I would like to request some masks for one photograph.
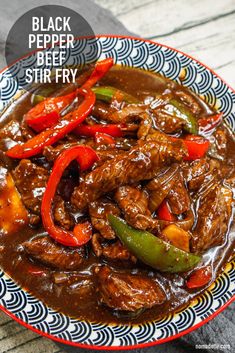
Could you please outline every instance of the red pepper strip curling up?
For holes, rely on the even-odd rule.
[[[52,97],[44,100],[31,109],[25,114],[24,119],[29,126],[37,132],[40,132],[45,129],[52,126],[59,120],[61,111],[71,103],[76,98],[77,94],[77,90],[67,95],[58,97]]]
[[[6,152],[7,156],[14,158],[27,158],[31,157],[40,153],[45,146],[52,145],[74,129],[79,123],[82,123],[91,111],[95,103],[95,94],[90,90],[81,89],[78,90],[78,93],[84,96],[83,102],[79,105],[77,109],[67,114],[58,121],[56,125],[46,129],[23,144],[19,144],[10,149]]]
[[[78,126],[77,126],[73,132],[80,136],[84,136],[93,137],[97,134],[95,133],[104,133],[109,135],[113,137],[122,137],[123,135],[120,125],[112,124],[100,124],[88,125],[82,124]]]
[[[157,213],[158,216],[160,220],[169,221],[174,221],[175,219],[174,215],[171,212],[168,204],[166,200],[163,200],[163,201],[158,208]]]
[[[194,270],[191,274],[186,283],[186,286],[191,289],[198,288],[202,287],[208,284],[212,278],[212,271],[210,266],[206,266],[206,267],[199,268]]]
[[[25,114],[24,118],[27,124],[33,129],[38,132],[40,132],[45,129],[52,126],[59,120],[61,111],[73,102],[77,95],[77,90],[64,96],[56,97],[50,97],[39,103]],[[89,78],[82,87],[86,89],[91,88],[99,79],[103,77],[106,72],[113,66],[113,58],[108,58],[96,64],[94,69]]]
[[[98,158],[97,154],[95,152],[92,148],[86,146],[80,145],[68,149],[61,153],[55,162],[50,176],[47,185],[45,192],[43,196],[41,207],[41,211],[42,221],[45,229],[52,238],[58,242],[66,246],[81,246],[87,243],[90,239],[92,235],[92,231],[91,224],[88,222],[82,223],[75,226],[73,231],[68,231],[55,225],[53,220],[52,207],[53,200],[56,190],[64,171],[69,165],[72,161],[76,159],[80,166],[81,170],[89,169]]]

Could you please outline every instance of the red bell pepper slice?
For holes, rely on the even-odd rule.
[[[83,124],[78,126],[77,126],[73,132],[80,136],[94,137],[96,134],[97,133],[104,133],[114,137],[122,137],[123,135],[120,125],[112,124],[101,124],[87,125]]]
[[[222,122],[223,118],[223,113],[218,113],[220,114],[214,114],[216,115],[209,116],[205,118],[200,118],[198,121],[199,129],[199,133],[207,133],[211,132]]]
[[[189,289],[199,288],[204,286],[208,284],[211,280],[212,278],[212,274],[211,267],[209,266],[204,266],[206,267],[199,268],[193,271],[187,280],[186,285]]]
[[[77,145],[79,146],[72,147],[62,152],[56,160],[52,169],[52,171],[48,181],[46,189],[42,199],[41,210],[42,221],[45,229],[52,238],[58,242],[66,246],[81,246],[87,243],[90,239],[92,235],[92,229],[90,223],[86,222],[82,224],[77,224],[73,231],[68,231],[55,225],[53,218],[52,210],[52,206],[53,200],[56,190],[64,171],[69,165],[73,160],[77,160],[82,170],[90,168],[98,158],[97,154],[95,152],[92,148],[81,145]]]
[[[107,58],[103,60],[96,63],[94,70],[91,74],[91,75],[82,87],[86,89],[90,88],[95,85],[97,81],[98,81],[104,76],[106,72],[108,72],[111,67],[112,67],[114,63],[112,58]]]
[[[175,219],[175,217],[170,210],[168,203],[166,200],[163,200],[163,201],[158,208],[157,211],[158,218],[161,220],[168,221],[174,221]]]
[[[82,123],[91,111],[95,103],[95,94],[90,90],[80,89],[77,92],[85,97],[85,98],[76,110],[73,111],[60,118],[56,125],[46,129],[23,144],[18,144],[13,147],[6,152],[7,156],[14,158],[27,158],[31,157],[40,153],[45,146],[52,145],[74,129],[78,124]]]
[[[210,144],[209,140],[206,139],[198,135],[188,135],[184,138],[186,139],[181,139],[186,147],[188,152],[188,156],[184,157],[184,160],[188,161],[192,161],[198,159],[203,158],[206,154],[209,148]],[[171,137],[172,141],[175,141],[179,138],[173,137]]]
[[[47,98],[43,101],[39,103],[28,112],[24,117],[27,124],[33,129],[38,132],[40,132],[46,128],[53,126],[59,120],[61,111],[73,102],[77,95],[77,90],[64,96]],[[82,88],[87,89],[91,88],[99,79],[103,77],[108,70],[113,66],[113,58],[109,58],[104,60],[97,63],[93,71],[87,81],[83,84]]]
[[[188,152],[188,156],[184,158],[184,160],[191,161],[198,159],[199,159],[205,156],[209,148],[210,144],[210,142],[202,137],[197,135],[188,135],[183,141],[187,148]]]
[[[115,141],[112,136],[108,135],[104,133],[97,132],[95,135],[95,142],[100,145],[109,145],[113,147],[115,147]]]
[[[77,94],[77,90],[65,96],[55,97],[48,98],[41,102],[31,109],[25,114],[24,119],[29,126],[36,131],[39,132],[55,124],[59,120],[61,111],[70,104],[75,98]]]

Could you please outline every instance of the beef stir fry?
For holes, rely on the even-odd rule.
[[[234,155],[235,143],[233,133],[223,124],[223,116],[186,88],[155,74],[137,69],[123,68],[113,65],[112,59],[107,59],[80,71],[75,84],[44,87],[24,96],[3,114],[3,122],[0,132],[0,264],[19,283],[50,306],[69,315],[90,320],[107,322],[132,320],[138,322],[159,317],[184,305],[210,285],[234,253],[233,194],[235,183]]]

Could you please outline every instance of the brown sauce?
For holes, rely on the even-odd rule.
[[[21,244],[25,241],[44,232],[42,227],[36,228],[28,226],[16,233],[8,235],[0,234],[0,264],[3,270],[24,288],[49,306],[66,314],[76,318],[102,322],[122,322],[126,323],[130,320],[136,324],[148,320],[153,320],[189,303],[195,297],[205,290],[205,287],[195,291],[189,290],[184,286],[186,274],[164,274],[142,265],[111,264],[112,267],[121,271],[127,271],[134,273],[146,274],[151,278],[155,278],[165,291],[167,298],[165,303],[147,310],[136,318],[131,318],[127,315],[123,316],[114,315],[110,309],[97,303],[96,282],[94,281],[93,268],[100,263],[107,263],[106,260],[98,259],[92,252],[89,245],[87,249],[88,256],[79,271],[67,272],[70,278],[69,283],[54,283],[55,273],[62,272],[45,266],[30,259],[21,249]],[[177,85],[156,75],[139,70],[115,68],[102,80],[103,84],[119,88],[139,98],[147,97],[152,92],[162,93],[175,87],[177,89]],[[231,219],[225,242],[221,245],[207,251],[203,256],[203,261],[206,265],[211,264],[213,268],[213,280],[218,276],[234,253],[235,235],[235,227]],[[1,127],[12,119],[21,121],[23,114],[31,108],[30,97],[26,95],[13,105],[15,106],[5,111],[1,118]],[[227,157],[224,162],[234,166],[235,152],[235,143],[233,137],[230,133]],[[200,102],[202,108],[201,117],[209,114],[214,110],[206,106],[204,102]],[[29,267],[35,265],[46,272],[38,275],[29,271]],[[16,162],[7,160],[9,170],[15,167]],[[1,141],[0,146],[2,150],[6,149],[5,141]],[[6,161],[1,153],[2,164],[6,165]],[[181,86],[179,90],[185,90]]]

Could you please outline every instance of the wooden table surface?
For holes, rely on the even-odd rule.
[[[126,1],[106,0],[95,0],[96,3],[110,10],[131,32],[135,33],[144,38],[150,39],[176,48],[195,57],[216,71],[229,84],[235,88],[235,0],[130,0]],[[19,325],[4,314],[0,312],[0,353],[10,352],[13,353],[60,353],[64,352],[53,342],[47,339],[43,338]]]

